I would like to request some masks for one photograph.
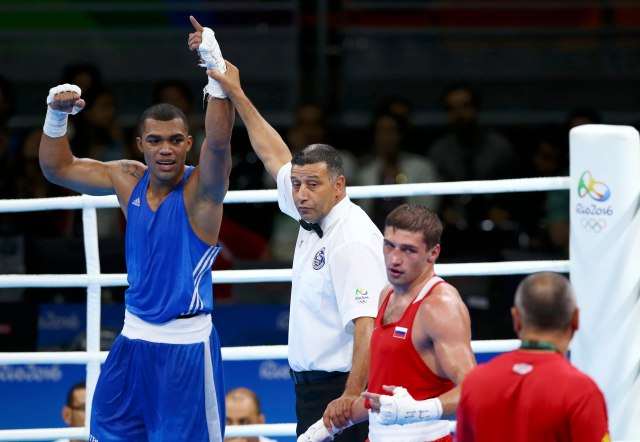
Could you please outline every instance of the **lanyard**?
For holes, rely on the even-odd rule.
[[[560,350],[554,346],[546,342],[533,340],[522,340],[521,343],[520,349],[527,350],[547,350],[559,353],[561,354]]]

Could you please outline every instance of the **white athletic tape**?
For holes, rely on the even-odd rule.
[[[198,52],[202,61],[200,66],[205,67],[210,70],[213,70],[221,74],[226,73],[227,69],[224,59],[221,53],[220,47],[215,37],[214,31],[205,27],[202,32],[202,43],[199,45]],[[212,78],[208,76],[208,84],[203,88],[204,99],[208,96],[219,98],[227,98],[226,94],[223,90],[218,82]]]
[[[400,387],[396,387],[393,392],[392,396],[383,394],[380,398],[381,407],[378,417],[379,422],[385,425],[396,424],[404,424],[429,420],[438,420],[442,415],[442,406],[440,400],[436,398],[419,401],[415,400],[408,392],[406,388]]]
[[[341,431],[355,424],[349,418],[349,422],[346,426],[339,428],[332,426],[331,434],[324,425],[323,419],[320,419],[315,423],[308,428],[306,432],[302,434],[298,437],[297,442],[323,442],[329,440],[333,440],[334,436]]]
[[[75,104],[71,109],[70,112],[54,109],[49,105],[55,101],[55,96],[61,93],[70,92],[77,93],[79,97],[81,94],[81,90],[77,85],[67,84],[62,84],[50,89],[46,100],[47,106],[47,113],[43,127],[43,131],[48,137],[56,138],[64,136],[67,130],[68,115],[70,114],[74,115],[81,111],[83,107]]]
[[[65,92],[74,92],[81,96],[81,89],[77,85],[69,84],[63,84],[52,88],[49,90],[49,94],[46,101],[48,105],[52,103],[55,99],[55,95]],[[84,107],[75,105],[70,113],[70,114],[74,115],[78,113]]]
[[[220,47],[215,37],[215,33],[212,29],[205,27],[202,33],[202,41],[198,48],[198,52],[203,62],[200,66],[214,70],[222,75],[227,72],[226,64],[222,56]]]

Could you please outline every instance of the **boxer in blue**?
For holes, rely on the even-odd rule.
[[[126,253],[129,287],[125,294],[126,307],[124,328],[116,340],[102,369],[93,398],[89,440],[97,442],[172,441],[223,441],[225,418],[224,391],[219,340],[212,322],[213,297],[211,267],[220,249],[217,245],[223,210],[223,199],[228,189],[231,166],[230,141],[235,112],[232,105],[209,78],[207,87],[206,138],[202,145],[198,167],[187,166],[185,160],[193,142],[185,115],[171,104],[154,105],[142,114],[138,127],[137,147],[144,155],[146,165],[132,160],[106,162],[74,157],[65,134],[69,114],[80,112],[85,104],[78,86],[65,84],[52,88],[47,99],[48,108],[40,148],[40,162],[43,173],[50,181],[78,192],[94,195],[116,194],[127,221]],[[214,36],[210,34],[208,42],[199,52],[204,64],[211,70],[221,55]],[[198,33],[204,30],[193,20]]]

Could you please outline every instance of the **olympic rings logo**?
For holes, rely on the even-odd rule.
[[[611,192],[608,185],[601,181],[598,181],[593,178],[590,171],[584,171],[580,178],[578,185],[578,195],[582,198],[587,195],[596,201],[602,202],[607,200],[610,198]]]
[[[607,225],[606,220],[601,218],[598,219],[594,218],[582,218],[581,223],[582,227],[589,232],[598,233],[605,229]]]

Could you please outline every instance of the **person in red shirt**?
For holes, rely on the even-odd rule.
[[[516,290],[514,306],[511,311],[515,331],[522,341],[520,349],[503,354],[472,370],[464,379],[458,411],[456,438],[458,442],[507,441],[555,441],[606,442],[610,440],[608,429],[607,411],[603,394],[593,380],[570,364],[566,357],[570,341],[578,327],[579,315],[574,292],[567,278],[559,274],[544,272],[531,275],[524,279]]]
[[[453,441],[449,428],[449,421],[440,418],[456,413],[462,379],[477,364],[470,343],[471,337],[469,313],[457,290],[435,274],[434,264],[440,253],[440,239],[443,227],[437,215],[426,207],[414,204],[403,204],[390,212],[385,221],[383,251],[389,284],[382,290],[379,300],[379,310],[375,321],[370,344],[371,363],[367,391],[349,407],[336,410],[327,409],[323,417],[298,438],[298,442],[322,442],[331,439],[333,434],[358,422],[369,419],[369,441],[374,442],[404,442]]]

